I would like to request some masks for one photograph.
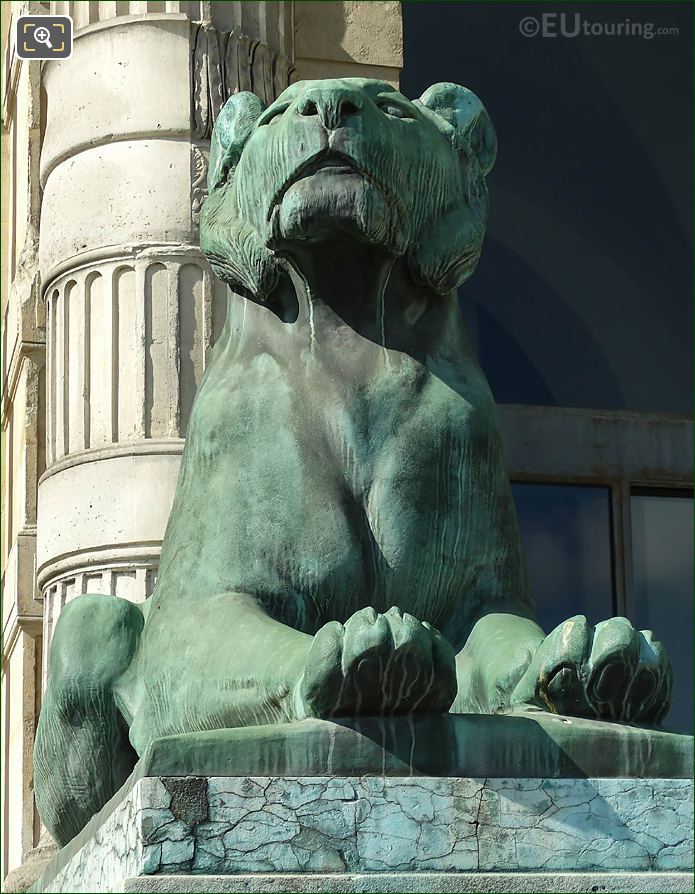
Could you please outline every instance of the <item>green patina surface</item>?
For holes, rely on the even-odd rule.
[[[353,718],[332,721],[313,719],[288,724],[206,731],[158,739],[149,745],[138,764],[139,776],[295,776],[320,775],[355,776],[367,775],[526,778],[693,778],[693,737],[614,722],[563,717],[538,710],[510,715],[454,714]]]
[[[196,397],[154,594],[142,607],[104,595],[78,597],[62,611],[52,643],[50,681],[41,715],[35,754],[36,796],[44,823],[61,844],[72,838],[115,792],[151,743],[164,737],[269,724],[270,742],[283,742],[283,724],[308,718],[508,712],[530,706],[570,716],[659,723],[669,708],[671,677],[662,645],[618,617],[593,627],[574,617],[547,635],[536,625],[492,397],[465,335],[454,289],[472,273],[481,250],[487,210],[485,179],[495,160],[495,134],[479,99],[463,87],[438,83],[413,103],[381,81],[346,79],[295,83],[267,109],[251,93],[232,96],[217,119],[211,147],[208,197],[201,217],[201,245],[215,272],[230,285],[227,322]],[[615,749],[613,775],[630,768],[630,751]],[[249,729],[234,740],[251,753],[260,734]],[[521,739],[533,753],[534,734],[520,731]],[[440,747],[428,737],[417,754]],[[591,748],[592,735],[582,733],[582,748]],[[597,726],[596,749],[606,745]]]

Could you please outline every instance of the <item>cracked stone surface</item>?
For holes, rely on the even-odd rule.
[[[137,785],[126,793],[124,798],[109,812],[108,807],[94,818],[82,834],[92,832],[82,847],[74,854],[70,854],[70,846],[63,848],[53,860],[29,891],[114,891],[123,889],[123,879],[143,873],[143,838],[142,827],[143,807],[140,789]]]
[[[223,875],[231,873],[315,873],[548,871],[673,871],[693,868],[693,781],[676,779],[534,779],[411,777],[189,777],[147,778],[138,781],[100,826],[62,866],[48,869],[39,891],[123,891],[124,879],[144,875]]]

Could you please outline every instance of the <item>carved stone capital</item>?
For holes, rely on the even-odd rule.
[[[229,96],[236,92],[249,91],[258,95],[266,103],[273,101],[289,84],[293,68],[290,60],[260,41],[246,36],[240,33],[219,31],[207,23],[194,26],[193,46],[192,121],[194,139],[209,139],[215,119]]]

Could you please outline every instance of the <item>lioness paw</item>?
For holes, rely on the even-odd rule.
[[[576,616],[561,624],[550,633],[541,644],[513,693],[512,700],[513,705],[536,705],[554,713],[641,723],[659,723],[667,713],[670,705],[672,678],[670,661],[662,644],[653,640],[651,631],[638,631],[623,617],[612,618],[591,627],[584,616]]]
[[[441,713],[448,711],[456,694],[456,672],[454,651],[446,639],[426,622],[422,622],[394,607],[384,614],[379,614],[369,606],[357,612],[343,625],[335,621],[328,623],[317,632],[305,666],[298,693],[302,713],[306,716],[326,717],[345,716],[376,716],[422,712]]]

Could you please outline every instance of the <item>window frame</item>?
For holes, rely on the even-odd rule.
[[[602,486],[609,489],[614,612],[634,621],[636,614],[632,548],[631,495],[641,492],[656,496],[693,496],[692,448],[693,442],[693,422],[686,415],[505,404],[498,406],[506,453],[508,474],[512,483],[554,484]]]

